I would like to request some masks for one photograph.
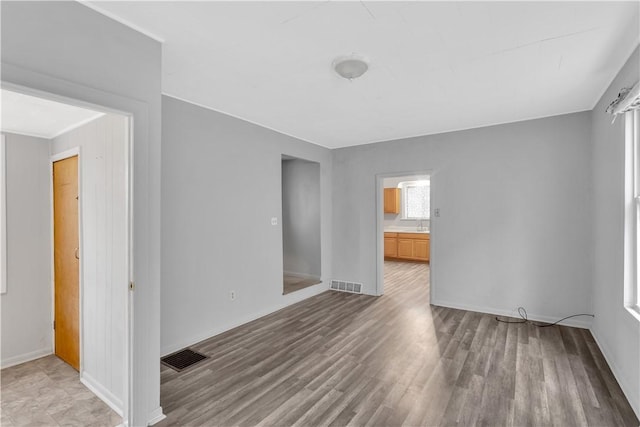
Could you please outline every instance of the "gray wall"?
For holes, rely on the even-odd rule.
[[[53,139],[50,153],[55,154],[77,147],[80,151],[79,161],[81,181],[80,192],[81,225],[82,229],[80,247],[82,282],[82,340],[81,378],[103,396],[117,412],[122,413],[125,388],[125,339],[128,274],[127,266],[127,189],[126,185],[127,119],[122,115],[108,114]]]
[[[283,206],[282,217],[284,270],[286,273],[320,279],[321,273],[321,216],[320,165],[315,162],[311,162],[299,159],[282,160],[282,200]]]
[[[160,149],[161,65],[161,44],[76,2],[2,2],[1,37],[2,81],[126,112],[132,113],[134,121],[134,160],[133,171],[134,193],[134,277],[136,284],[135,297],[129,300],[134,304],[132,380],[128,402],[132,408],[128,421],[132,425],[145,425],[162,415],[159,398],[160,313]]]
[[[441,217],[431,219],[431,242],[433,303],[485,312],[514,314],[517,306],[524,306],[532,316],[541,319],[558,319],[569,314],[588,312],[590,308],[591,229],[590,216],[590,113],[585,112],[536,120],[335,150],[333,154],[334,163],[333,272],[336,277],[363,283],[367,293],[376,293],[376,175],[407,171],[431,171],[431,207],[440,209]],[[588,325],[588,319],[577,319],[575,324]]]
[[[640,79],[639,61],[640,55],[637,48],[606,91],[591,113],[593,150],[591,159],[593,171],[593,197],[592,204],[593,216],[592,243],[594,250],[592,267],[593,279],[593,311],[595,315],[592,328],[592,332],[617,379],[638,416],[640,417],[640,322],[624,308],[624,270],[623,266],[624,252],[624,148],[625,140],[624,117],[618,117],[615,123],[611,123],[612,117],[605,112],[606,107],[617,95],[622,87],[630,87]]]
[[[6,138],[7,257],[7,293],[1,296],[1,363],[3,367],[26,361],[52,352],[51,223],[49,165],[49,140],[7,133]]]
[[[271,217],[282,218],[281,154],[314,161],[320,163],[321,209],[321,252],[323,277],[331,278],[331,175],[331,152],[327,149],[292,138],[217,112],[163,96],[162,140],[163,146],[162,185],[162,352],[166,354],[326,290],[328,284],[321,284],[282,296],[283,253],[281,220],[276,227],[271,225]],[[229,293],[236,291],[237,299],[230,302]]]

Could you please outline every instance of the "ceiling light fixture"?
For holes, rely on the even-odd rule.
[[[348,56],[343,56],[336,58],[333,62],[333,67],[337,74],[344,78],[351,80],[362,76],[368,69],[368,63],[366,59],[360,55],[353,54]]]

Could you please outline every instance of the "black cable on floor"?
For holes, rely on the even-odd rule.
[[[528,319],[527,313],[524,307],[518,307],[518,312],[522,320],[515,321],[501,320],[497,315],[495,318],[498,322],[505,323],[530,323],[537,327],[548,327],[556,325],[560,322],[567,319],[580,316],[585,316],[596,317],[592,314],[576,314],[565,317],[553,323],[536,323]]]

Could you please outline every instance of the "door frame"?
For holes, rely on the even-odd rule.
[[[430,168],[425,170],[398,172],[382,173],[375,175],[376,224],[375,230],[376,252],[376,257],[375,261],[376,269],[376,296],[382,296],[384,293],[384,196],[384,179],[389,178],[412,175],[428,175],[430,178],[430,190],[429,194],[430,200],[430,230],[429,281],[429,287],[430,301],[432,301],[434,296],[434,283],[435,277],[433,265],[433,260],[437,252],[435,243],[438,240],[434,238],[434,230],[437,230],[436,221],[433,221],[434,217],[433,213],[435,204],[434,203],[433,192],[434,172]]]
[[[131,107],[133,111],[126,111],[53,93],[14,83],[4,80],[0,80],[1,88],[44,99],[59,102],[78,107],[91,109],[99,112],[115,114],[125,117],[127,122],[126,129],[125,166],[125,207],[127,214],[127,245],[126,243],[128,282],[122,287],[125,294],[126,307],[124,311],[126,319],[123,340],[123,346],[125,354],[124,361],[123,395],[121,411],[115,408],[92,388],[92,392],[122,416],[122,425],[128,426],[132,417],[134,390],[133,363],[135,359],[133,340],[134,320],[134,301],[133,289],[130,285],[134,283],[134,168],[134,150],[135,146],[134,135],[134,111],[140,115],[141,110],[146,115],[146,105],[135,100],[108,94],[121,104]],[[80,378],[83,364],[82,333],[82,328],[80,334]],[[50,160],[50,204],[52,208],[52,164]],[[82,244],[80,240],[79,249],[81,255],[80,272],[82,281]],[[81,207],[79,207],[79,226],[81,223]],[[79,177],[81,177],[80,158],[79,152]],[[92,89],[79,86],[72,86],[75,88]],[[79,179],[79,192],[83,183]],[[53,246],[53,233],[50,240]],[[54,284],[52,276],[52,293]],[[51,260],[53,268],[53,254]],[[78,240],[82,239],[81,233]],[[51,324],[51,334],[53,329]]]
[[[55,278],[55,252],[54,229],[55,225],[53,208],[54,198],[53,166],[55,162],[77,156],[78,158],[78,173],[77,177],[78,185],[78,195],[82,195],[82,160],[80,147],[75,147],[60,153],[51,155],[49,162],[49,179],[50,189],[49,193],[50,199],[49,206],[51,210],[50,220],[51,264],[51,325],[55,320],[55,295],[56,291]],[[78,285],[79,310],[78,315],[78,324],[79,330],[78,335],[79,357],[79,376],[82,377],[84,356],[83,341],[84,334],[83,323],[84,304],[83,303],[83,291],[84,285],[83,276],[83,215],[82,204],[78,202],[78,250],[79,254]],[[55,355],[55,330],[52,326],[51,332],[52,352]]]

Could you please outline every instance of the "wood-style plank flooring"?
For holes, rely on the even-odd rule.
[[[0,426],[5,427],[32,426],[96,426],[113,427],[122,423],[122,418],[81,383],[77,371],[53,354],[36,360],[0,370],[1,386],[1,407]]]
[[[319,279],[311,278],[303,278],[298,276],[283,274],[283,295],[303,289],[320,283]]]
[[[565,327],[538,328],[532,325],[498,323],[491,315],[431,306],[428,299],[429,265],[385,261],[385,295],[379,298],[328,291],[283,310],[197,344],[193,348],[210,356],[207,361],[180,373],[162,366],[161,403],[168,418],[160,425],[253,426],[341,426],[345,425],[400,426],[476,425],[495,426],[638,426],[638,421],[588,330]]]

